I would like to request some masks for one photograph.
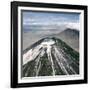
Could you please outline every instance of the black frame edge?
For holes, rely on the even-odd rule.
[[[84,8],[84,67],[85,65],[84,70],[84,82],[87,83],[88,83],[88,6],[87,6],[85,7]]]
[[[29,6],[33,7],[31,6],[40,7],[46,7],[50,8],[48,7],[53,8],[61,8],[72,9],[70,8],[77,9],[81,9],[82,10],[86,8],[88,6],[86,5],[80,5],[68,4],[64,4],[52,3],[38,2],[26,2],[22,1],[24,2],[20,1],[13,1],[11,2],[17,5],[15,6],[24,6],[31,7]]]
[[[18,22],[17,19],[18,21],[17,16],[17,5],[13,2],[11,2],[11,84],[10,82],[11,88],[16,88],[18,83],[17,84],[18,77],[17,79],[18,75],[17,68],[18,68],[16,64],[17,64],[18,56],[18,44],[17,46],[18,42],[18,34],[17,27],[16,23]]]

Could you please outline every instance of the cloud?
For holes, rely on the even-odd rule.
[[[59,14],[53,13],[39,13],[41,12],[37,13],[33,12],[34,13],[27,13],[27,14],[23,16],[23,25],[50,25],[51,24],[52,25],[57,24],[61,23],[59,24],[66,22],[64,23],[69,22],[70,22],[74,23],[79,22],[79,14],[72,14],[64,13],[66,14],[62,13],[57,13]]]
[[[49,25],[51,24],[47,25],[41,25],[37,27],[34,27],[33,25],[32,29],[30,25],[30,27],[28,27],[30,32],[32,32],[34,34],[40,35],[44,35],[57,34],[68,28],[73,29],[80,30],[80,23],[66,22],[61,23],[63,22],[59,23],[55,25]]]
[[[69,22],[71,23],[67,23],[66,28],[68,28],[80,30],[80,23],[75,23]]]

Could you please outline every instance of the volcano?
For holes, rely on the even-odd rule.
[[[45,38],[44,38],[35,43],[31,46],[25,50],[23,52],[23,57],[22,72],[22,77],[29,77],[44,76],[49,76],[64,75],[72,75],[79,74],[79,53],[73,49],[69,46],[63,41],[62,40],[55,37],[47,37]]]

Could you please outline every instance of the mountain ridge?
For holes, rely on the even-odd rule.
[[[76,29],[72,29],[68,28],[63,31],[55,35],[50,35],[56,37],[67,43],[67,44],[75,50],[79,52],[79,31]]]

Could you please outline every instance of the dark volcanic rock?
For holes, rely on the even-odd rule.
[[[23,53],[23,55],[28,54],[26,58],[27,58],[30,53],[32,59],[29,58],[29,61],[27,63],[23,64],[22,69],[22,77],[28,77],[43,76],[48,76],[63,75],[70,75],[79,74],[79,53],[66,44],[66,43],[59,39],[55,37],[50,38],[46,37],[48,38],[45,38],[37,42],[25,51],[25,53]],[[28,53],[28,52],[29,52],[30,49],[32,49],[32,52]],[[77,32],[74,33],[78,34]]]

